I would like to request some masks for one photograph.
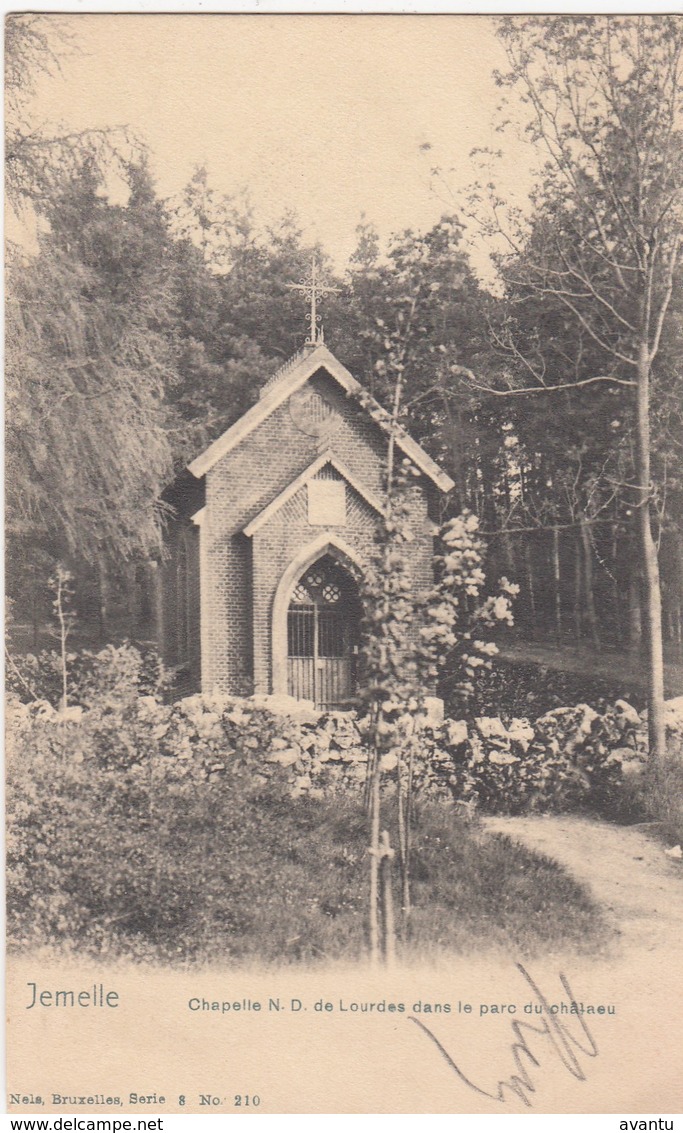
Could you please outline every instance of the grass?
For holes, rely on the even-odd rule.
[[[431,806],[422,811],[416,837],[414,898],[415,904],[409,946],[423,953],[450,948],[461,953],[486,946],[527,958],[547,952],[572,951],[596,955],[608,948],[610,935],[600,910],[584,885],[576,881],[553,860],[499,834],[485,832],[477,826],[460,824],[443,808]]]
[[[153,825],[146,812],[106,813],[111,793],[89,790],[76,810],[71,805],[67,821],[52,824],[49,839],[36,827],[42,871],[32,874],[30,897],[25,880],[9,871],[9,928],[20,949],[36,946],[163,963],[298,964],[363,961],[367,946],[368,835],[361,804],[350,798],[292,800],[281,788],[238,781],[193,786],[182,793],[157,787]],[[458,817],[449,803],[418,806],[413,858],[413,910],[408,930],[399,928],[399,959],[405,963],[496,948],[521,959],[556,950],[597,953],[607,936],[601,914],[585,889],[552,861]],[[392,798],[385,800],[385,817],[391,831]],[[22,860],[33,860],[32,848],[25,844]],[[52,813],[60,801],[51,795]]]
[[[645,770],[638,786],[642,808],[651,821],[659,823],[659,833],[662,841],[669,845],[676,844],[683,845],[683,753],[679,752],[667,754],[658,766],[649,765]]]

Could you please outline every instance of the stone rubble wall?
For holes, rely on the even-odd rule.
[[[283,777],[291,796],[318,796],[361,790],[367,778],[369,751],[363,740],[363,722],[350,712],[318,712],[311,705],[283,697],[208,697],[198,694],[170,704],[153,695],[140,695],[133,687],[127,697],[97,697],[85,706],[70,706],[65,715],[47,701],[15,702],[10,713],[11,733],[31,744],[52,743],[56,726],[66,750],[112,767],[144,766],[180,783],[188,778],[219,785],[237,768],[261,782]],[[441,719],[428,711],[416,728],[411,716],[399,717],[383,738],[382,771],[386,791],[396,790],[400,778],[405,785],[408,759],[412,758],[413,786],[418,797],[450,799],[463,808],[503,813],[562,810],[587,807],[614,815],[647,764],[647,720],[625,701],[620,700],[600,714],[585,704],[553,710],[533,721],[525,718],[480,717],[470,720]],[[683,764],[683,697],[667,705],[667,731],[670,758]],[[398,751],[393,740],[412,736]]]
[[[647,723],[628,702],[620,700],[601,715],[586,704],[553,710],[534,721],[523,718],[480,717],[470,721],[449,719],[422,727],[414,746],[414,785],[417,791],[431,796],[450,797],[466,805],[519,810],[532,806],[545,807],[553,801],[576,803],[639,773],[646,763]],[[272,714],[278,720],[263,756],[263,774],[267,777],[270,769],[281,768],[291,781],[292,794],[319,797],[330,792],[362,789],[367,773],[368,756],[354,712],[317,712],[312,705],[287,698],[262,696],[242,701],[242,712]],[[396,784],[398,759],[392,751],[382,756],[382,766],[389,789]],[[683,738],[683,711],[668,714],[671,738]],[[191,697],[192,714],[203,706],[220,714],[228,706]],[[189,700],[178,705],[184,711],[191,709]]]

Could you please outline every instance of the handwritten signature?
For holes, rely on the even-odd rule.
[[[543,1017],[539,1024],[516,1021],[510,1024],[516,1040],[510,1047],[516,1070],[507,1080],[499,1080],[494,1092],[483,1089],[466,1076],[440,1041],[421,1020],[413,1016],[408,1017],[410,1021],[420,1028],[436,1047],[449,1066],[461,1081],[480,1096],[506,1104],[506,1091],[516,1096],[526,1107],[531,1108],[533,1104],[528,1095],[536,1092],[536,1086],[531,1075],[529,1063],[536,1068],[541,1067],[541,1062],[528,1045],[532,1035],[547,1037],[552,1044],[553,1052],[570,1075],[580,1081],[586,1081],[586,1074],[579,1059],[580,1054],[587,1058],[594,1058],[599,1054],[598,1047],[587,1025],[581,1015],[574,1015],[583,1034],[577,1038],[566,1024],[550,1011],[550,1004],[534,980],[519,962],[516,967],[535,995],[543,1011]],[[576,1002],[566,977],[561,972],[559,978],[571,1004]]]

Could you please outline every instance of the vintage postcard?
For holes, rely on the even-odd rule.
[[[7,1110],[28,1116],[208,1114],[617,1114],[623,1129],[671,1128],[683,1094],[681,979],[683,916],[683,597],[681,247],[683,232],[683,17],[48,12],[44,11],[6,14],[7,1065]]]

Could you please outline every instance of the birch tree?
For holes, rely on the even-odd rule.
[[[529,116],[525,133],[544,163],[532,199],[532,223],[508,212],[489,184],[489,231],[505,241],[496,259],[509,294],[549,302],[562,312],[564,326],[592,348],[576,358],[576,371],[570,382],[561,381],[526,355],[523,380],[507,394],[574,388],[589,396],[591,388],[605,386],[621,391],[623,404],[632,417],[632,473],[622,486],[636,514],[648,660],[649,739],[653,758],[661,758],[665,749],[661,595],[655,524],[658,500],[652,467],[651,416],[658,389],[670,379],[661,366],[662,346],[671,314],[683,228],[683,20],[679,16],[590,16],[506,17],[498,30],[509,59],[510,71],[496,76],[501,87],[519,97]]]

